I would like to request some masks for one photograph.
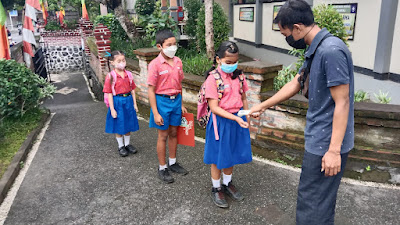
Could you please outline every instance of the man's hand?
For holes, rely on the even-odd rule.
[[[249,126],[250,125],[241,118],[240,117],[236,117],[236,122],[243,128],[248,128]]]
[[[117,113],[115,109],[111,109],[111,114],[113,118],[117,118]]]
[[[164,122],[162,116],[158,113],[156,114],[154,114],[154,119],[155,123],[159,126],[163,126],[164,124]]]
[[[182,105],[181,109],[182,107],[182,114],[187,113],[187,109]]]
[[[322,159],[322,165],[321,172],[324,171],[325,171],[325,176],[334,176],[338,174],[341,170],[341,158],[340,151],[336,151],[330,150],[326,152]]]
[[[260,104],[253,106],[250,110],[249,115],[254,118],[258,118],[265,110],[266,109],[262,108],[261,104]]]

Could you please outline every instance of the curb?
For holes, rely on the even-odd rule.
[[[37,128],[30,132],[25,141],[24,141],[12,160],[6,171],[0,180],[0,205],[6,197],[8,192],[15,180],[19,173],[21,169],[20,162],[25,161],[30,150],[33,144],[44,125],[50,115],[50,111],[46,109],[46,112],[42,114],[41,119],[39,123]]]

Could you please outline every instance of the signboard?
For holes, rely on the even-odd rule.
[[[254,22],[254,7],[240,7],[239,16],[239,20],[242,21]]]
[[[354,38],[355,25],[356,21],[357,7],[358,6],[357,3],[353,3],[349,4],[332,4],[331,6],[338,12],[342,15],[345,28],[347,32],[348,36],[348,40],[353,40]]]
[[[191,113],[186,113],[182,115],[181,124],[178,128],[177,133],[178,144],[183,145],[194,147],[195,147],[195,136],[194,119],[194,115]]]
[[[271,21],[274,21],[279,11],[282,6],[283,5],[274,5],[273,10],[273,20]],[[272,22],[272,30],[279,31],[280,29],[279,30],[279,25],[276,23]]]
[[[16,10],[13,10],[9,11],[9,16],[12,17],[17,17],[18,15],[18,11]]]

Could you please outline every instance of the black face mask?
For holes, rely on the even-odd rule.
[[[292,35],[288,36],[286,38],[287,43],[292,47],[298,49],[305,49],[307,46],[304,40],[304,38],[298,39],[300,40],[295,41]]]

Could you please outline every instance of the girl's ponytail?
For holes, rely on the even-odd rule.
[[[205,79],[207,79],[208,75],[209,77],[210,72],[216,69],[217,60],[216,62],[217,53],[214,57],[213,65],[212,66],[209,70],[204,73]]]

